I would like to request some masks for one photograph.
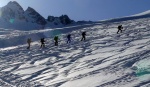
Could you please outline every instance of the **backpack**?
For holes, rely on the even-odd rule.
[[[58,36],[56,36],[55,35],[54,40],[58,40]]]
[[[27,43],[31,43],[31,38],[28,38],[27,41]]]
[[[42,43],[45,42],[44,38],[41,38],[41,41]]]
[[[68,37],[66,38],[71,38],[71,34],[70,34],[66,36]]]
[[[120,25],[119,24],[118,29],[123,29],[122,25]]]
[[[83,32],[82,35],[86,35],[86,32]]]

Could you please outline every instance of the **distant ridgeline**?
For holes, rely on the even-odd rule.
[[[42,29],[47,28],[51,27],[49,28],[55,27],[62,26],[74,23],[74,21],[70,19],[67,15],[63,15],[59,17],[50,16],[49,15],[47,19],[46,19],[43,17],[36,11],[32,8],[30,7],[26,8],[28,9],[24,11],[22,7],[15,1],[11,1],[5,6],[0,8],[0,28],[14,29],[25,30]]]

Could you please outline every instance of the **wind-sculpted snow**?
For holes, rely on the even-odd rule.
[[[1,48],[0,55],[0,86],[5,87],[149,87],[150,85],[150,42],[149,19],[145,18],[147,19],[142,19],[126,21],[121,22],[103,23],[98,23],[86,25],[67,28],[61,29],[56,29],[54,32],[49,29],[40,31],[31,31],[27,32],[23,31],[7,31],[5,30],[0,32],[6,33],[1,36],[1,39],[5,40],[9,40],[7,34],[11,34],[11,38],[25,39],[24,37],[28,37],[30,34],[34,40],[31,45],[31,49],[29,50],[26,49],[27,45],[23,41],[22,43],[23,45],[19,44],[13,47],[12,44],[8,44],[5,48]],[[43,36],[47,37],[46,40],[46,48],[40,49],[40,44],[37,38],[43,37]],[[60,39],[58,47],[54,46],[53,38],[54,34],[58,34]],[[87,31],[87,37],[86,41],[81,42],[81,31]],[[66,36],[68,33],[72,33],[72,41],[70,44],[66,44]],[[123,33],[116,34],[117,30],[117,26],[122,24],[124,28]],[[14,34],[10,33],[11,32],[15,32]],[[12,47],[6,47],[10,45]]]

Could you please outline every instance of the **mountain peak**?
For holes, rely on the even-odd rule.
[[[19,7],[21,7],[19,3],[15,1],[11,1],[6,5],[15,5]]]
[[[5,6],[7,6],[11,8],[19,8],[20,10],[24,10],[23,9],[19,3],[15,1],[11,1]]]
[[[11,1],[7,4],[14,4],[19,5],[18,2],[14,1]]]
[[[33,9],[33,8],[29,6],[27,9]]]
[[[32,11],[36,12],[32,7],[28,7],[26,11],[31,12]]]
[[[30,19],[32,18],[33,20],[32,21],[37,23],[38,24],[45,25],[46,23],[46,22],[45,18],[40,15],[37,11],[30,7],[28,7],[26,11],[25,10],[26,15],[27,13]]]

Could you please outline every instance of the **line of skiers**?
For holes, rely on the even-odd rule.
[[[45,38],[41,38],[40,41],[41,45],[40,48],[45,48],[45,41],[46,43]],[[86,32],[84,32],[86,31],[82,32],[82,36],[81,41],[85,41],[86,39]],[[31,38],[28,38],[27,41],[28,45],[27,49],[30,49],[31,43],[32,42]],[[58,40],[59,40],[58,36],[55,36],[54,39],[55,46],[58,46]],[[123,26],[121,25],[119,25],[118,28],[117,35],[119,32],[122,33]],[[71,43],[71,34],[68,34],[67,37],[67,43]]]
[[[45,41],[46,43],[45,38],[41,38],[40,41],[41,45],[40,48],[45,48]],[[58,46],[58,43],[59,37],[57,36],[54,37],[54,42],[55,46]],[[28,46],[27,49],[30,49],[31,43],[32,42],[31,38],[28,38],[27,41]],[[81,41],[85,40],[84,41],[87,39],[86,38],[86,32],[84,32],[86,31],[82,32],[82,36]],[[68,34],[67,37],[67,43],[71,43],[71,34]]]

